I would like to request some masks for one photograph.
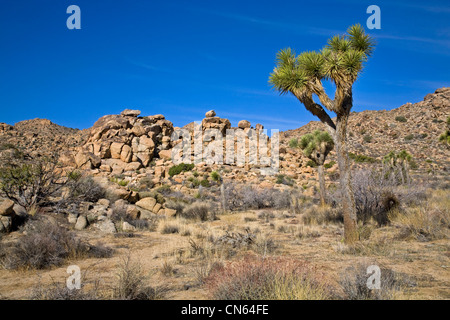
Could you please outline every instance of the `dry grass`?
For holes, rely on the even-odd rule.
[[[397,282],[391,295],[381,295],[379,299],[396,299],[406,296],[410,299],[450,299],[450,286],[447,267],[450,263],[448,238],[441,235],[430,238],[424,243],[411,232],[407,238],[398,238],[410,223],[395,215],[391,225],[380,228],[374,223],[360,226],[361,241],[352,247],[342,244],[343,228],[342,223],[324,222],[319,225],[315,219],[307,226],[301,221],[306,210],[324,213],[331,209],[310,205],[296,216],[272,209],[219,215],[219,220],[206,221],[178,218],[161,219],[156,231],[138,230],[133,238],[116,238],[88,230],[77,233],[82,239],[94,243],[100,240],[107,246],[115,249],[114,255],[109,259],[74,256],[69,264],[77,264],[84,269],[88,263],[96,263],[96,276],[101,278],[108,286],[103,286],[99,299],[151,299],[157,298],[184,299],[207,299],[218,298],[219,294],[213,295],[212,283],[221,280],[222,292],[250,297],[250,293],[242,291],[241,283],[249,288],[252,297],[270,299],[318,298],[365,299],[363,295],[352,295],[350,289],[365,279],[362,272],[359,278],[349,277],[354,274],[349,267],[356,267],[367,258],[401,275],[406,274],[416,282],[417,286],[411,289],[408,281],[403,285]],[[34,270],[0,270],[0,295],[5,298],[19,298],[29,297],[29,291],[37,282]],[[116,266],[123,269],[122,260],[127,257],[130,249],[140,260],[140,269],[129,266],[123,274],[136,274],[143,288],[154,288],[142,293],[118,294],[117,286],[120,278]],[[63,291],[45,292],[47,288],[52,289],[52,278],[61,278],[61,284],[65,283],[67,266],[64,264],[40,271],[43,275],[42,284],[44,292],[40,298],[84,298],[68,295]],[[405,207],[398,215],[427,207],[429,211],[448,213],[448,191],[434,191],[427,206]],[[322,274],[305,272],[307,276],[303,278],[285,266],[293,261],[308,261],[306,269],[321,270],[331,281],[326,281]],[[2,236],[1,243],[7,247],[23,236],[18,233]],[[260,275],[258,289],[245,280],[254,275]],[[120,280],[122,289],[133,281]],[[234,238],[224,237],[226,233],[243,235]],[[265,265],[262,261],[272,262],[277,270]],[[347,282],[338,282],[344,274],[348,274]],[[166,229],[178,229],[176,233],[161,232]],[[445,224],[440,223],[439,232],[446,231]],[[265,281],[265,275],[271,275],[271,281]],[[162,289],[170,287],[170,296]],[[251,261],[244,256],[255,255]],[[249,266],[246,271],[244,263],[250,261]],[[288,270],[283,274],[276,274],[280,270]],[[325,293],[321,290],[325,283],[326,287]],[[277,264],[277,258],[285,262]]]
[[[408,208],[403,211],[393,211],[390,215],[390,219],[395,223],[401,227],[401,231],[399,235],[399,239],[414,239],[420,241],[430,241],[440,239],[448,239],[450,236],[450,190],[437,190],[432,193],[429,201],[418,206]]]
[[[309,265],[303,262],[287,258],[271,258],[263,259],[256,257],[247,256],[243,260],[229,263],[222,267],[218,267],[212,270],[206,281],[209,290],[213,298],[221,300],[316,300],[331,299],[332,293],[319,272]]]

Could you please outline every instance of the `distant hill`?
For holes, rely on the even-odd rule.
[[[48,119],[35,119],[22,121],[17,123],[13,126],[4,123],[0,123],[0,146],[11,145],[19,149],[36,156],[44,155],[48,155],[54,152],[63,151],[76,146],[80,144],[87,134],[88,130],[81,130],[69,128],[55,124]]]
[[[450,169],[450,151],[449,147],[439,142],[439,136],[447,129],[446,120],[450,113],[450,88],[440,88],[433,93],[425,96],[424,100],[413,104],[407,103],[393,110],[352,112],[349,121],[349,152],[364,155],[377,159],[381,159],[391,151],[407,150],[419,165],[428,166],[432,163],[444,169]],[[298,138],[317,129],[325,130],[325,126],[320,121],[313,121],[295,130],[286,131],[281,134],[282,146],[287,147],[291,138]]]

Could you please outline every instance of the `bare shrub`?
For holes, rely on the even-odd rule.
[[[356,205],[358,221],[366,223],[373,219],[380,226],[386,225],[390,223],[389,217],[389,213],[392,209],[399,208],[403,205],[410,205],[418,202],[426,198],[424,188],[419,185],[412,186],[412,182],[405,184],[399,185],[397,178],[384,169],[379,171],[375,170],[358,170],[352,174],[352,184]],[[340,207],[341,199],[340,190],[336,190],[334,193],[330,193],[330,203],[336,207]]]
[[[304,211],[302,215],[302,219],[303,223],[307,225],[316,224],[321,225],[319,224],[338,223],[343,223],[343,216],[342,211],[338,208],[333,208],[329,206],[317,206],[315,205],[308,208]]]
[[[62,178],[61,169],[57,161],[57,157],[53,158],[49,157],[32,159],[30,156],[17,158],[3,157],[0,160],[0,195],[1,195],[13,201],[24,208],[28,211],[34,208],[51,203],[51,198],[59,193],[66,181]]]
[[[92,202],[94,203],[101,199],[106,197],[106,192],[104,188],[96,181],[90,176],[80,176],[76,175],[68,180],[67,186],[69,190],[68,195],[66,201],[70,203],[78,203],[83,201]]]
[[[4,267],[10,269],[43,269],[48,267],[61,265],[64,260],[68,258],[93,257],[108,257],[112,255],[112,251],[103,246],[96,247],[77,239],[73,233],[62,227],[45,221],[37,221],[25,236],[19,238],[17,242],[12,245],[4,256],[1,262]]]
[[[161,287],[153,287],[147,286],[147,282],[149,281],[148,276],[145,274],[139,261],[133,261],[129,254],[127,257],[123,258],[117,270],[116,275],[117,281],[115,286],[113,289],[113,295],[114,299],[123,300],[154,300],[163,298],[165,290]]]
[[[81,289],[69,289],[65,282],[61,283],[53,282],[49,285],[43,285],[40,278],[36,285],[31,288],[30,293],[29,299],[32,300],[101,300],[103,297],[101,293],[99,281],[93,281],[92,283],[84,279],[84,275],[82,275],[81,285]]]
[[[231,211],[240,210],[270,208],[283,209],[291,207],[292,194],[287,191],[283,191],[273,188],[257,188],[250,185],[238,185],[234,183],[224,183],[224,196],[226,209]]]
[[[202,221],[213,220],[215,219],[215,215],[213,209],[212,211],[210,203],[194,202],[183,209],[180,215],[180,217],[186,218],[187,219],[198,220]]]
[[[450,237],[449,228],[450,230],[450,211],[448,206],[449,200],[440,199],[441,201],[434,199],[435,201],[425,205],[417,207],[409,208],[402,212],[394,212],[390,215],[392,220],[401,226],[400,233],[398,237],[402,239],[412,238],[421,241],[428,241],[440,239],[445,239]]]
[[[176,210],[176,215],[182,215],[183,211],[187,204],[185,201],[176,199],[171,199],[167,201],[166,200],[165,206],[166,208],[170,208],[171,209]]]
[[[181,228],[180,227],[179,223],[177,222],[164,221],[160,226],[160,233],[163,234],[172,234],[179,233]]]
[[[380,289],[369,289],[367,282],[370,275],[367,274],[367,268],[371,265],[377,265],[377,262],[371,263],[365,262],[349,268],[341,274],[339,282],[344,293],[343,299],[352,300],[391,300],[396,299],[401,291],[405,290],[407,286],[415,285],[406,277],[388,268],[380,267],[381,272],[380,283]]]
[[[223,300],[317,300],[330,299],[332,294],[319,272],[313,267],[303,262],[287,258],[269,258],[263,259],[247,256],[243,260],[234,262],[228,263],[222,267],[219,266],[211,271],[210,275],[206,280],[206,285],[211,294],[214,299]]]

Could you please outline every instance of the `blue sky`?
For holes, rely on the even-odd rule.
[[[362,75],[354,86],[354,111],[389,109],[395,108],[407,102],[416,102],[439,87],[450,86],[450,4],[448,0],[408,1],[365,1],[357,0],[335,1],[245,1],[226,1],[80,0],[1,0],[0,5],[0,121],[12,124],[25,119],[46,118],[61,125],[77,128],[89,128],[101,115],[118,113],[125,108],[140,109],[143,115],[163,114],[177,126],[202,119],[206,110],[215,109],[218,116],[229,118],[235,126],[239,120],[248,119],[252,124],[261,123],[268,129],[292,130],[314,119],[292,96],[279,96],[268,83],[268,77],[274,66],[276,51],[290,46],[297,51],[320,50],[331,35],[345,32],[348,26],[355,23],[366,25],[368,5],[375,4],[381,8],[381,30],[368,30],[377,40],[378,44]],[[68,30],[66,8],[73,3],[81,8],[81,30]]]

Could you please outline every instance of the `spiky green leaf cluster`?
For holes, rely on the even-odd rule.
[[[312,133],[307,134],[301,137],[299,144],[299,148],[302,149],[305,156],[311,158],[312,160],[316,160],[314,153],[324,154],[328,154],[334,147],[334,143],[332,137],[328,133],[324,131],[317,130]]]
[[[320,52],[314,51],[304,52],[297,56],[291,48],[281,50],[277,55],[276,66],[271,75],[269,81],[273,86],[277,90],[284,94],[290,92],[297,96],[302,93],[313,94],[318,94],[317,89],[318,82],[322,80],[330,80],[338,86],[345,87],[351,86],[363,69],[363,64],[373,52],[375,43],[372,37],[366,34],[363,27],[358,24],[349,28],[346,35],[337,35],[329,39],[327,44]]]
[[[401,162],[407,161],[408,163],[412,161],[412,155],[407,152],[406,150],[403,150],[396,154],[394,151],[392,151],[385,156],[383,160],[384,163],[389,163],[394,166],[396,166],[398,162],[403,163]]]

